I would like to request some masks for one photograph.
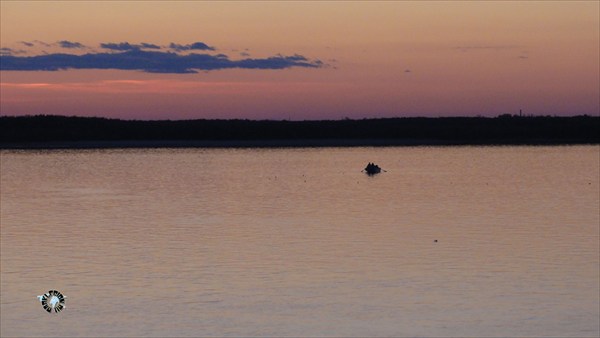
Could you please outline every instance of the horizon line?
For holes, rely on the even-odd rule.
[[[587,117],[595,117],[600,118],[600,114],[594,115],[585,113],[576,115],[554,115],[518,114],[503,113],[498,115],[492,116],[478,115],[472,116],[462,115],[440,116],[406,116],[384,117],[371,117],[355,118],[345,117],[334,119],[306,119],[302,120],[284,119],[262,119],[240,118],[201,118],[179,119],[131,119],[114,117],[98,116],[65,115],[51,114],[36,114],[14,115],[8,115],[0,114],[0,119],[7,118],[27,118],[46,117],[71,118],[94,119],[99,119],[138,122],[160,122],[203,121],[245,121],[268,122],[323,122],[350,121],[406,119],[435,119],[458,118],[472,118],[485,119],[508,118],[564,118]]]

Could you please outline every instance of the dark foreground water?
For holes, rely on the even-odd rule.
[[[1,336],[560,336],[599,336],[599,288],[600,148],[596,146],[571,147],[467,147],[265,149],[152,149],[1,152]],[[64,312],[47,314],[36,297],[53,288],[68,296]],[[370,178],[359,171],[372,160],[388,171]]]

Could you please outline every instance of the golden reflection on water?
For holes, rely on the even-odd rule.
[[[50,325],[55,336],[221,336],[225,335],[328,336],[593,336],[599,334],[599,148],[595,146],[574,147],[495,147],[264,149],[186,149],[11,152],[1,152],[1,335],[46,335]],[[66,311],[49,316],[34,297],[53,288],[68,296]],[[378,162],[387,172],[370,178],[360,172],[366,162]]]

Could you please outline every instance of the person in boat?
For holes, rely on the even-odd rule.
[[[376,173],[380,171],[381,170],[379,166],[373,163],[369,162],[365,169],[364,170],[368,173]]]

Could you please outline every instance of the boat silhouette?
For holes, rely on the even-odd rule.
[[[369,162],[363,171],[368,175],[374,175],[379,173],[382,171],[381,167],[380,167],[376,164]]]

